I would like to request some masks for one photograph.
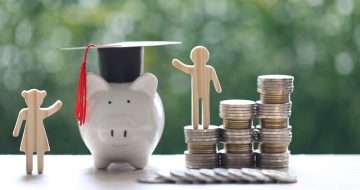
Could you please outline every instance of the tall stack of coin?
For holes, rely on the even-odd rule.
[[[200,126],[198,129],[194,129],[193,126],[185,126],[184,129],[185,137],[185,141],[187,145],[188,150],[184,152],[185,156],[185,164],[187,168],[199,169],[202,168],[214,168],[218,167],[219,163],[217,152],[217,147],[216,145],[219,141],[219,128],[216,126],[211,126],[210,125],[208,129],[204,129]]]
[[[222,134],[222,141],[224,144],[224,149],[221,153],[221,165],[228,168],[235,168],[252,167],[254,162],[253,151],[253,124],[252,120],[255,114],[255,102],[248,100],[225,100],[220,102],[220,116],[223,120],[223,126],[221,126]]]
[[[256,159],[258,166],[262,168],[288,168],[290,152],[288,149],[292,136],[291,127],[289,124],[289,118],[291,114],[291,104],[290,95],[293,91],[294,88],[293,83],[294,77],[286,75],[263,75],[258,77],[257,83],[258,87],[257,90],[260,94],[260,101],[257,101],[257,116],[258,116],[260,125],[257,126],[258,132],[259,150]]]

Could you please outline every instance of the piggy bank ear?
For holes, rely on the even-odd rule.
[[[87,76],[87,98],[89,99],[96,93],[101,91],[105,91],[109,89],[109,86],[107,82],[100,76],[96,74],[92,73],[88,73]]]
[[[157,89],[158,81],[156,76],[150,73],[146,73],[140,76],[131,84],[130,89],[138,91],[141,91],[145,93],[152,98],[154,98],[155,94]]]

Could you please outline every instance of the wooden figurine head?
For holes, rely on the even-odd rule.
[[[44,99],[47,95],[46,91],[42,90],[41,91],[34,89],[30,89],[32,90],[26,90],[22,91],[21,95],[25,100],[25,101],[28,106],[32,106],[35,105],[36,107],[40,107],[43,102]]]
[[[195,66],[196,65],[206,65],[209,59],[209,52],[205,47],[201,46],[197,46],[192,49],[190,56],[191,59]]]

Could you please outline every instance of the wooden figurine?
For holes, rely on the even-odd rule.
[[[59,110],[62,106],[62,102],[58,99],[52,106],[45,108],[40,108],[43,101],[47,94],[44,90],[40,91],[36,89],[32,89],[27,91],[22,91],[21,95],[23,96],[28,107],[29,108],[23,108],[19,113],[15,126],[13,133],[14,138],[18,136],[21,128],[22,123],[25,119],[26,122],[20,148],[20,152],[21,151],[25,152],[26,156],[26,170],[27,174],[31,174],[33,169],[33,153],[37,153],[37,159],[38,173],[42,175],[44,165],[43,162],[45,152],[50,150],[49,144],[43,122],[44,119],[52,115]]]
[[[199,101],[201,98],[202,106],[202,124],[204,129],[208,128],[210,124],[210,110],[209,105],[210,81],[213,81],[214,86],[217,93],[221,93],[222,90],[215,70],[212,66],[206,65],[209,59],[209,52],[205,47],[201,46],[195,46],[191,52],[190,57],[194,65],[187,65],[176,59],[173,59],[172,63],[174,67],[186,73],[191,75],[192,93],[192,125],[194,129],[197,129],[199,124]]]

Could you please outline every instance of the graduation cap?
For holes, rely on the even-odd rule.
[[[98,52],[98,58],[100,69],[100,74],[107,82],[112,83],[125,83],[133,81],[144,72],[144,47],[155,46],[170,45],[175,44],[179,44],[182,42],[160,41],[130,41],[128,42],[121,42],[109,44],[99,45],[89,44],[88,46],[84,47],[63,48],[63,50],[85,50],[85,52],[82,64],[80,68],[80,73],[77,92],[76,91],[75,108],[75,115],[76,119],[80,122],[80,126],[85,122],[86,106],[86,61],[89,48],[96,48]]]

